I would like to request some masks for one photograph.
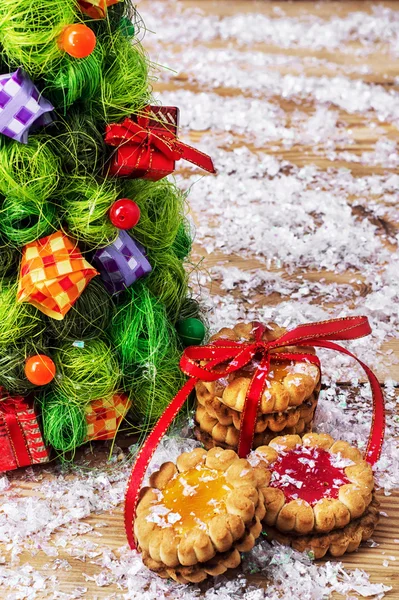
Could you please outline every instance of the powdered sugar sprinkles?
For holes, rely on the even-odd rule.
[[[165,104],[181,107],[181,139],[212,155],[219,173],[215,176],[198,176],[187,163],[177,175],[178,184],[187,192],[197,237],[190,280],[207,313],[212,334],[241,320],[274,321],[285,327],[352,314],[367,314],[373,329],[372,335],[346,346],[376,371],[384,386],[387,408],[387,433],[382,455],[374,470],[383,501],[399,488],[399,420],[396,416],[399,373],[393,340],[399,337],[398,229],[399,215],[399,191],[397,129],[399,125],[399,11],[380,5],[329,10],[316,7],[311,15],[297,4],[248,2],[242,13],[231,5],[224,15],[217,3],[146,0],[138,5],[148,30],[144,44],[155,62],[170,69],[157,68],[156,96]],[[130,453],[115,447],[109,462],[107,445],[97,444],[95,466],[90,449],[83,450],[76,466],[51,464],[0,477],[0,585],[7,600],[98,598],[111,600],[193,600],[203,596],[206,600],[311,600],[330,599],[336,592],[346,597],[384,598],[389,589],[390,569],[395,569],[395,538],[383,556],[378,531],[363,552],[375,553],[375,563],[384,564],[387,577],[380,581],[363,571],[333,560],[314,562],[312,557],[262,539],[248,555],[237,573],[198,585],[183,586],[160,579],[143,565],[140,555],[126,547],[122,514],[125,489],[136,447]],[[314,428],[364,449],[371,421],[371,395],[360,370],[344,356],[322,350],[323,383]],[[189,426],[162,441],[147,475],[196,445]],[[168,526],[180,516],[176,513],[151,515]],[[339,455],[334,460],[338,469],[349,465]],[[188,484],[185,489],[187,499],[194,491]]]

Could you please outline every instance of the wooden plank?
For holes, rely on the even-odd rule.
[[[313,57],[326,60],[336,65],[336,71],[332,68],[325,71],[322,65],[304,64],[302,73],[315,76],[343,74],[347,77],[381,85],[387,90],[397,88],[399,60],[388,55],[386,46],[378,44],[375,51],[364,57],[344,53],[304,48],[281,48],[268,44],[257,43],[252,47],[252,51],[291,56],[299,58]],[[363,547],[359,552],[343,557],[345,567],[366,569],[373,581],[393,586],[393,590],[385,597],[392,599],[399,599],[399,572],[396,566],[399,560],[399,491],[389,496],[379,495],[383,510],[388,516],[382,518],[373,538],[378,545],[374,548]],[[321,19],[329,19],[333,16],[343,17],[356,10],[371,13],[377,5],[399,10],[399,5],[396,1],[376,2],[372,1],[324,2],[303,1],[291,2],[273,2],[246,0],[180,0],[180,6],[198,8],[216,17],[256,11],[277,18],[279,7],[290,17],[303,17],[312,14]],[[124,591],[112,584],[99,587],[90,578],[99,574],[103,568],[94,561],[71,556],[71,545],[64,548],[58,546],[59,560],[68,560],[71,570],[59,568],[53,571],[54,559],[41,550],[33,556],[27,549],[21,556],[21,563],[17,570],[26,562],[43,575],[54,574],[58,579],[57,589],[42,598],[55,598],[55,591],[71,594],[79,587],[88,588],[83,597],[91,599],[122,598]],[[284,148],[281,143],[273,142],[264,151],[297,166],[313,164],[323,169],[344,167],[350,169],[353,177],[397,172],[395,168],[388,169],[381,165],[365,165],[342,160],[333,162],[310,146],[298,144],[289,149]],[[351,128],[353,144],[336,146],[340,150],[346,150],[357,156],[371,150],[382,134],[396,141],[398,134],[397,128],[389,123],[380,123],[378,131],[370,128],[368,116],[350,113],[334,107],[344,127]],[[103,537],[96,536],[93,532],[76,538],[110,549],[119,557],[126,542],[123,524],[122,505],[115,510],[92,516],[81,521],[93,526],[106,522],[108,526],[97,530]],[[300,275],[310,282],[318,282],[322,277],[328,283],[349,285],[365,298],[370,290],[360,272],[338,273],[317,270],[289,273],[284,269],[271,266],[268,271],[292,281]],[[201,267],[205,270],[222,265],[234,266],[245,271],[254,271],[265,268],[265,262],[256,257],[227,254],[217,251],[209,255],[197,243],[192,258],[193,264],[201,260]],[[44,480],[52,476],[39,467],[34,472],[43,474],[43,480],[28,480],[20,472],[10,473],[11,491],[4,494],[7,499],[15,493],[20,497],[40,497]],[[172,81],[158,83],[154,88],[159,91],[190,90],[197,93],[207,87],[196,82],[194,68],[192,72],[181,72]],[[314,103],[309,99],[298,101],[273,96],[267,98],[282,108],[289,117],[298,109],[309,115],[314,111]],[[254,306],[273,305],[285,300],[277,293],[266,296],[259,291],[254,294]],[[221,87],[211,90],[223,97],[242,95],[250,97],[252,93],[232,88]],[[367,74],[345,73],[345,65],[360,66],[365,63],[371,71]],[[399,358],[399,340],[395,339],[383,345],[383,351],[393,350],[394,355]],[[89,463],[93,466],[99,465],[104,455],[99,445],[94,445],[96,452]],[[270,66],[271,70],[284,74],[296,72],[295,66]],[[254,152],[260,152],[256,147],[246,142],[243,137],[235,135],[235,144],[237,148],[244,143]],[[250,575],[249,582],[264,588],[268,583],[260,576]],[[211,293],[221,295],[225,293],[217,279],[209,287]],[[212,48],[224,48],[226,43],[220,39],[203,45]],[[210,132],[192,132],[188,135],[195,142],[200,142],[203,135]],[[358,218],[374,218],[373,213],[367,213],[367,199]],[[389,371],[391,376],[399,381],[399,365],[394,365]],[[140,10],[151,11],[151,1],[137,3]],[[398,231],[398,222],[387,222],[393,233]],[[118,443],[123,447],[128,446],[132,440],[119,438]],[[0,554],[9,559],[9,551],[0,545]],[[151,55],[151,36],[147,36],[145,43]],[[351,42],[348,46],[353,50],[360,49],[360,44]],[[192,172],[183,168],[180,173],[187,177]],[[384,235],[384,223],[380,223],[379,234]],[[373,202],[384,203],[384,198],[373,198]],[[157,44],[157,55],[159,59],[162,44]],[[179,45],[168,48],[179,52]],[[389,567],[383,563],[388,560]]]
[[[363,81],[380,85],[384,87],[394,88],[398,86],[397,79],[399,60],[391,55],[388,48],[377,53],[371,53],[366,56],[358,57],[352,57],[348,65],[348,54],[339,51],[333,52],[324,49],[320,50],[314,49],[310,56],[308,48],[285,48],[261,42],[256,42],[251,45],[251,52],[263,53],[267,55],[280,55],[294,58],[309,59],[309,62],[303,61],[294,62],[290,65],[267,64],[267,70],[273,72],[277,72],[283,75],[291,74],[295,75],[300,74],[317,77],[334,77],[342,75],[350,79]],[[166,51],[178,54],[184,52],[184,46],[176,44],[161,44],[157,45],[158,63],[162,69],[163,60],[160,48],[165,47]],[[226,47],[224,41],[216,39],[209,42],[198,42],[192,46],[197,47],[222,50]],[[245,60],[244,56],[248,49],[244,46],[240,46],[231,41],[230,47],[242,54],[242,60]],[[349,45],[353,51],[361,50],[361,46],[351,42]],[[182,81],[187,78],[187,74],[181,76],[180,72],[175,81]],[[381,54],[386,54],[390,59],[386,62],[381,60]],[[315,59],[328,64],[314,64]],[[348,66],[358,68],[348,70]],[[195,71],[189,75],[195,77]],[[369,72],[364,73],[365,66]]]
[[[275,8],[281,8],[287,16],[294,17],[300,17],[312,14],[320,18],[327,19],[331,18],[331,15],[344,17],[352,12],[358,11],[371,13],[375,9],[376,5],[397,10],[397,4],[396,0],[388,0],[376,2],[372,0],[347,0],[343,2],[339,0],[332,0],[315,2],[312,0],[299,0],[288,2],[283,1],[277,2],[269,0],[178,0],[181,5],[188,8],[200,8],[207,14],[212,14],[220,16],[228,16],[240,13],[248,13],[255,12],[268,15],[273,17],[279,14]],[[138,3],[139,8],[147,3],[142,1]]]
[[[366,569],[372,581],[386,584],[393,587],[393,591],[386,596],[391,599],[399,598],[399,574],[396,565],[399,560],[399,544],[394,536],[399,534],[399,492],[387,497],[380,494],[378,496],[381,503],[381,510],[389,516],[381,518],[373,538],[379,547],[371,548],[365,546],[355,553],[336,560],[343,560],[345,567]],[[76,588],[85,587],[90,591],[84,597],[101,599],[110,597],[111,593],[122,593],[116,586],[111,584],[104,587],[98,587],[93,581],[87,580],[86,576],[94,577],[100,574],[102,570],[101,566],[95,563],[96,558],[90,559],[84,558],[84,551],[79,560],[78,545],[74,545],[73,551],[71,545],[66,548],[58,547],[57,561],[67,560],[71,568],[67,571],[59,568],[54,572],[58,580],[57,587],[58,591],[71,594]],[[107,527],[98,529],[102,537],[97,537],[92,534],[81,536],[82,542],[91,542],[99,545],[99,553],[102,547],[108,548],[114,552],[116,557],[120,557],[126,542],[124,531],[122,507],[116,510],[87,518],[82,521],[94,527],[98,524],[107,523]],[[40,569],[47,565],[44,572],[48,573],[54,564],[54,559],[39,551],[34,557],[27,551],[20,556],[20,564],[19,569],[25,564],[30,564],[36,569]],[[257,575],[248,575],[248,582],[263,587],[267,585],[264,579]],[[40,494],[40,485],[36,484],[25,485],[25,493],[35,495]],[[229,577],[235,577],[242,571],[238,569]],[[0,546],[0,552],[7,555],[4,548]],[[389,563],[389,568],[383,564],[387,559]],[[70,556],[72,550],[77,556]],[[118,599],[123,597],[118,595]]]

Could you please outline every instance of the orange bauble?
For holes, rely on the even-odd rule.
[[[85,58],[91,54],[94,50],[96,45],[96,37],[94,32],[87,26],[83,24],[74,24],[65,28],[61,35],[59,42],[59,45],[66,53],[75,58]]]
[[[51,358],[45,355],[36,355],[27,359],[25,365],[25,374],[28,380],[33,384],[39,386],[45,385],[49,383],[54,379],[56,371],[55,365]]]

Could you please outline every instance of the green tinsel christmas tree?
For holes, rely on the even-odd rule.
[[[154,149],[143,131],[157,130],[155,149],[171,163],[177,116],[151,106],[148,60],[137,37],[140,22],[129,0],[0,0],[0,385],[8,397],[32,395],[36,407],[41,413],[45,440],[59,452],[72,450],[89,438],[87,413],[99,403],[112,409],[115,398],[128,397],[131,405],[126,421],[139,431],[145,431],[157,419],[183,382],[178,365],[182,345],[175,326],[182,330],[181,320],[199,316],[197,306],[189,297],[187,273],[183,264],[191,249],[191,236],[187,221],[184,195],[155,166]],[[145,265],[133,282],[130,278],[138,259]],[[132,156],[126,158],[126,148],[134,148]],[[121,125],[125,131],[118,142]],[[201,331],[194,333],[201,342]]]

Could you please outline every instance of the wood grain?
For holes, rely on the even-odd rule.
[[[343,557],[344,567],[365,569],[370,575],[372,581],[386,583],[394,588],[385,596],[391,600],[399,599],[399,571],[395,564],[399,565],[399,492],[386,497],[379,494],[382,507],[387,516],[382,518],[373,538],[379,546],[371,549],[364,546],[359,552]],[[322,19],[328,19],[332,16],[344,16],[356,10],[370,12],[378,5],[399,10],[399,5],[396,1],[382,2],[367,1],[327,2],[300,1],[292,2],[270,2],[250,0],[182,0],[180,5],[195,8],[199,7],[207,13],[220,16],[256,11],[273,16],[276,7],[280,7],[291,17],[315,14]],[[268,44],[256,44],[252,50],[272,54],[276,53],[301,57],[311,56],[335,63],[337,75],[348,63],[358,66],[364,61],[371,71],[366,76],[353,73],[349,77],[373,83],[377,83],[387,89],[392,88],[397,84],[399,72],[399,59],[387,59],[383,45],[365,58],[337,52],[299,48],[282,49]],[[87,581],[85,575],[93,577],[102,570],[91,561],[83,562],[69,554],[67,549],[59,548],[59,559],[67,558],[72,568],[68,571],[59,570],[54,573],[58,577],[57,591],[71,594],[80,585],[88,588],[85,598],[92,599],[108,598],[114,593],[116,598],[122,598],[121,591],[114,585],[99,587],[93,582]],[[284,149],[281,144],[275,143],[269,152],[298,166],[314,164],[321,169],[347,167],[355,177],[396,171],[380,165],[370,166],[342,161],[332,162],[309,146],[296,145],[288,150]],[[126,542],[123,524],[122,505],[114,511],[90,517],[86,522],[92,525],[106,521],[107,527],[100,530],[102,538],[89,534],[84,539],[112,548],[118,556],[118,551]],[[352,129],[354,143],[346,148],[344,144],[341,149],[356,154],[371,150],[381,133],[369,128],[367,119],[361,114],[349,114],[337,108],[340,120]],[[197,244],[193,253],[193,263],[201,261],[201,268],[206,269],[223,264],[253,271],[265,268],[264,263],[255,257],[222,254],[218,252],[209,255]],[[327,282],[345,283],[356,287],[364,297],[369,291],[360,272],[339,274],[325,271],[309,271],[300,274],[310,281],[318,281],[322,276]],[[194,70],[192,73],[181,73],[172,81],[156,85],[155,90],[187,89],[197,91],[204,88],[196,83]],[[41,483],[25,481],[17,472],[10,475],[13,490],[18,489],[18,496],[40,496]],[[50,558],[40,551],[34,556],[27,550],[21,557],[21,564],[28,563],[38,570],[48,574]],[[304,112],[310,113],[314,107],[310,101],[294,102],[275,96],[272,101],[281,105],[288,114],[299,108]],[[255,306],[280,303],[283,299],[278,293],[266,297],[259,293],[254,296]],[[303,72],[313,76],[332,75],[319,66],[305,66]],[[242,90],[220,87],[211,91],[226,97],[242,94]],[[398,130],[387,122],[381,125],[386,136],[397,139]],[[384,345],[384,350],[392,350],[399,360],[399,340],[393,340]],[[218,281],[214,279],[208,292],[220,295],[224,293]],[[144,13],[151,10],[151,0],[143,0],[137,5]],[[250,576],[249,581],[264,588],[268,583],[258,576]],[[390,370],[390,376],[399,381],[399,365],[394,365]],[[294,68],[273,66],[282,74],[295,73]],[[276,268],[273,271],[293,280],[298,273],[290,274]],[[214,48],[223,47],[224,41],[218,40],[206,45]],[[198,141],[205,132],[189,132],[193,140]],[[398,223],[390,221],[389,226],[397,233]],[[363,218],[367,218],[367,200],[365,200]],[[8,555],[6,547],[0,548],[0,554]],[[237,135],[235,141],[238,147],[243,140]],[[385,560],[389,561],[389,568],[382,565]],[[56,597],[50,593],[46,598]],[[352,42],[353,50],[358,47]],[[355,278],[359,283],[352,283]]]

